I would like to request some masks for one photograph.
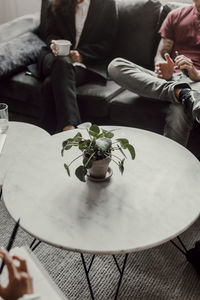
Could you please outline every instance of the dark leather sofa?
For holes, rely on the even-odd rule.
[[[99,82],[86,84],[78,88],[78,101],[83,121],[90,121],[101,124],[125,125],[150,130],[162,134],[165,121],[165,114],[168,107],[168,103],[151,99],[146,99],[123,89],[112,81],[109,81],[105,84]],[[116,0],[119,11],[119,16],[118,35],[113,49],[112,58],[120,56],[148,68],[153,69],[153,61],[159,40],[159,36],[157,32],[162,22],[170,10],[179,5],[171,2],[164,6],[157,0]],[[28,121],[38,125],[40,106],[42,100],[41,93],[41,88],[42,82],[32,77],[25,75],[25,68],[19,72],[0,81],[0,101],[7,102],[9,106],[10,116],[16,120]],[[195,122],[191,135],[188,148],[200,159],[200,132],[199,125]],[[46,10],[47,0],[42,0],[40,27],[36,31],[42,40],[45,34],[46,18]]]

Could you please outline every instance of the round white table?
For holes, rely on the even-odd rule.
[[[68,176],[63,166],[64,162],[68,163],[78,154],[77,149],[73,148],[65,153],[64,158],[60,155],[62,141],[76,134],[77,130],[70,131],[58,134],[49,138],[44,138],[30,143],[26,142],[23,146],[26,150],[21,157],[16,160],[6,177],[3,187],[3,193],[5,204],[12,217],[16,220],[20,219],[20,225],[31,234],[41,240],[61,248],[76,251],[99,254],[113,254],[136,251],[149,248],[163,243],[175,237],[184,231],[198,218],[200,210],[200,163],[190,152],[180,145],[160,135],[143,130],[121,127],[114,135],[121,137],[126,137],[134,145],[136,152],[136,159],[132,161],[129,157],[125,162],[125,170],[122,176],[117,167],[112,161],[110,165],[113,170],[113,175],[110,181],[99,183],[88,181],[86,183],[80,182],[74,174],[75,163],[71,169],[71,177]]]
[[[8,170],[14,166],[19,157],[23,155],[23,152],[28,151],[30,147],[31,147],[39,140],[44,138],[45,137],[50,136],[46,131],[34,125],[26,123],[20,122],[15,122],[11,121],[10,123],[9,121],[9,126],[4,146],[2,151],[0,154],[0,187],[3,183],[3,181],[6,174]]]
[[[66,152],[63,159],[60,154],[62,141],[77,134],[77,130],[70,131],[58,134],[47,139],[43,139],[31,145],[22,158],[17,160],[6,177],[3,187],[3,196],[5,205],[12,217],[16,220],[20,219],[20,226],[40,240],[61,248],[83,253],[100,254],[107,254],[128,253],[154,247],[174,238],[184,231],[198,218],[200,210],[200,163],[187,149],[169,139],[157,134],[143,130],[119,126],[119,130],[115,131],[115,136],[128,138],[130,143],[134,145],[136,152],[136,159],[132,160],[127,153],[128,158],[125,162],[125,170],[122,177],[117,167],[112,161],[110,165],[113,170],[113,175],[109,181],[99,183],[88,181],[84,183],[77,179],[73,171],[78,163],[71,168],[71,177],[68,176],[63,166],[64,162],[68,163],[80,153],[74,148]],[[114,129],[109,126],[104,129]],[[87,134],[84,129],[81,134]]]

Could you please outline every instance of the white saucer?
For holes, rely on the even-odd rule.
[[[103,182],[109,180],[113,173],[112,169],[109,167],[105,177],[103,178],[96,178],[92,176],[91,177],[88,173],[87,175],[87,177],[90,181],[99,182]]]

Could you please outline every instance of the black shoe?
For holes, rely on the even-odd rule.
[[[192,115],[195,121],[196,120],[199,124],[200,122],[200,93],[194,90],[192,90],[188,88],[182,88],[180,93],[179,95],[179,99],[184,106],[186,112]]]

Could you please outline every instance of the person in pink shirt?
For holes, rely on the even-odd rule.
[[[171,11],[164,21],[159,31],[161,38],[154,61],[155,65],[155,70],[151,71],[122,58],[116,58],[109,64],[108,68],[109,76],[120,85],[129,90],[142,96],[171,102],[166,118],[164,131],[164,135],[186,146],[188,141],[191,129],[195,120],[200,124],[200,94],[198,91],[200,87],[200,0],[193,0],[193,5],[179,8]]]

